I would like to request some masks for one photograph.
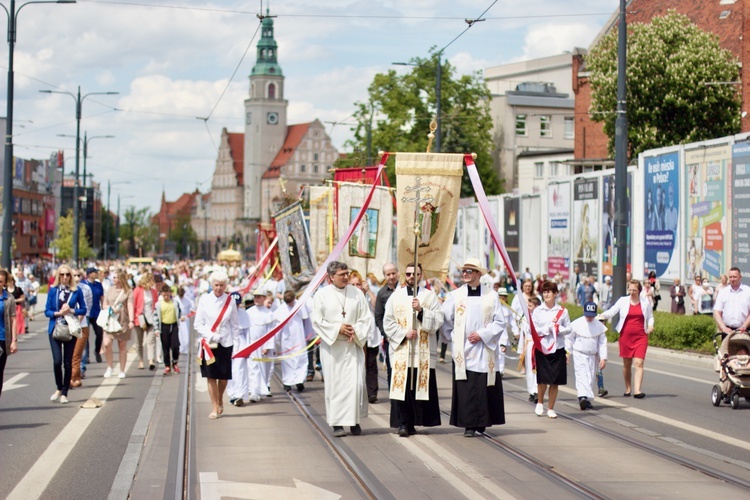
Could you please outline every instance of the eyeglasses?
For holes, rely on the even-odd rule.
[[[462,272],[462,274],[471,274],[476,270],[470,269],[464,269],[460,272]]]

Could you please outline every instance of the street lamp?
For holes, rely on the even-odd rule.
[[[110,92],[93,92],[81,96],[80,86],[79,85],[77,95],[66,91],[40,90],[41,93],[52,93],[69,95],[75,100],[76,104],[76,162],[75,171],[74,190],[73,194],[74,202],[73,241],[72,240],[73,249],[72,253],[74,262],[77,267],[79,259],[79,214],[78,193],[79,173],[80,151],[80,127],[82,104],[86,97],[93,95],[116,95],[120,92],[108,91]]]
[[[1,6],[8,16],[7,36],[9,48],[7,86],[6,136],[5,141],[3,173],[3,183],[4,187],[3,196],[2,249],[1,265],[6,269],[10,269],[11,265],[12,231],[12,207],[13,199],[12,195],[13,167],[13,126],[14,82],[14,48],[16,40],[16,26],[18,14],[23,7],[30,4],[53,3],[76,3],[75,0],[40,0],[30,1],[22,4],[16,9],[16,0],[10,0],[9,7]]]
[[[110,212],[110,204],[111,184],[130,184],[130,181],[120,181],[112,183],[108,179],[107,188],[107,212]],[[104,259],[108,261],[108,251],[109,245],[110,227],[111,223],[106,226],[105,244],[104,251]],[[118,195],[118,212],[117,217],[118,231],[116,237],[116,241],[119,237],[119,193]]]
[[[87,133],[85,130],[84,134],[83,145],[83,185],[84,189],[86,188],[87,170],[87,157],[88,145],[92,140],[100,138],[115,138],[115,135],[105,135],[93,136],[89,138],[87,137]],[[57,134],[58,137],[62,137],[75,138],[75,136],[68,134]]]
[[[437,153],[441,152],[441,91],[442,69],[442,64],[441,60],[442,56],[442,51],[434,55],[437,57],[436,76],[435,93],[436,91],[436,123],[437,125],[435,133],[434,149]],[[392,65],[411,66],[419,67],[423,65],[413,63],[401,62],[393,62]]]

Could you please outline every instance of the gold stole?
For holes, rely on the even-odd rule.
[[[405,401],[407,375],[409,367],[412,341],[407,340],[395,348],[391,358],[392,370],[391,387],[389,395],[390,399]],[[420,324],[418,328],[414,328],[419,332],[416,341],[416,346],[418,363],[417,370],[416,390],[415,399],[420,400],[429,400],[429,382],[430,360],[429,332],[422,330]],[[413,311],[411,304],[412,296],[408,296],[404,289],[404,296],[399,293],[393,306],[394,316],[399,326],[407,331],[412,329]],[[427,306],[426,302],[423,307]]]
[[[453,338],[453,352],[452,354],[455,365],[455,380],[467,380],[464,349],[466,332],[466,315],[468,307],[468,284],[460,288],[454,292],[455,308]],[[492,321],[494,310],[494,304],[492,292],[485,292],[485,287],[480,285],[482,304],[482,308],[483,324],[486,325]],[[485,350],[488,360],[488,373],[487,386],[494,386],[495,382],[495,352],[485,345]]]

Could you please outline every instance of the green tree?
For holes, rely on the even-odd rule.
[[[73,244],[73,215],[69,213],[58,221],[57,236],[52,242],[52,246],[57,249],[57,258],[64,261],[72,258]],[[79,258],[82,260],[94,258],[95,254],[89,243],[85,225],[81,224],[79,231]]]
[[[178,216],[169,234],[169,240],[175,242],[177,254],[183,257],[187,257],[187,251],[188,245],[191,250],[191,255],[194,256],[198,254],[199,250],[198,237],[191,224],[191,219],[189,215]]]
[[[125,211],[123,224],[121,226],[120,236],[123,243],[123,248],[128,255],[137,256],[153,251],[158,240],[158,227],[151,223],[152,215],[147,208],[137,209],[131,206]]]
[[[375,75],[369,89],[368,102],[357,102],[355,116],[357,123],[352,129],[355,138],[346,144],[358,153],[354,155],[354,161],[371,155],[374,159],[378,150],[411,152],[426,151],[430,122],[435,118],[437,53],[428,58],[411,59],[412,71],[400,76],[393,70]],[[441,153],[477,153],[475,163],[487,194],[501,193],[502,185],[492,165],[491,150],[493,146],[491,131],[493,124],[489,109],[490,94],[479,71],[470,75],[456,76],[454,67],[448,61],[441,61]],[[462,183],[461,196],[474,196],[466,171]],[[387,172],[392,185],[395,185],[395,163],[392,159],[388,164]]]
[[[722,48],[716,35],[701,30],[683,15],[670,10],[665,16],[653,18],[650,24],[635,23],[629,26],[627,50],[627,111],[629,143],[629,157],[633,158],[645,150],[677,144],[699,141],[733,134],[740,131],[740,85],[709,85],[710,82],[739,82],[739,65],[732,53]],[[592,91],[591,113],[593,121],[604,122],[604,130],[609,139],[609,152],[613,154],[614,146],[617,93],[617,31],[613,30],[602,39],[586,58]]]

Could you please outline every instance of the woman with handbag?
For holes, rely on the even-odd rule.
[[[150,370],[156,370],[155,360],[157,357],[157,345],[155,336],[154,319],[154,313],[158,298],[158,293],[155,287],[153,275],[147,271],[142,274],[139,280],[138,285],[133,292],[134,302],[134,317],[132,318],[134,322],[136,335],[136,343],[135,347],[139,362],[138,369],[144,369],[143,356],[144,341],[145,341]]]
[[[49,318],[48,333],[53,359],[53,366],[57,390],[49,397],[52,402],[68,403],[67,395],[69,390],[72,372],[72,360],[77,338],[71,332],[71,325],[79,324],[77,318],[87,313],[83,295],[72,276],[71,268],[64,263],[57,269],[52,287],[49,290],[45,310],[45,316]]]
[[[113,344],[116,340],[118,344],[119,366],[119,379],[125,378],[125,368],[127,357],[127,344],[131,337],[131,332],[134,327],[134,302],[133,293],[129,285],[126,273],[120,269],[116,274],[113,286],[109,287],[103,298],[102,313],[106,314],[106,321],[102,327],[105,335],[103,340],[102,351],[107,363],[107,368],[104,374],[105,378],[111,377],[113,370]]]
[[[0,395],[2,391],[4,370],[8,355],[13,354],[17,352],[17,334],[15,329],[16,311],[15,301],[13,297],[5,288],[10,275],[6,269],[0,269]]]

